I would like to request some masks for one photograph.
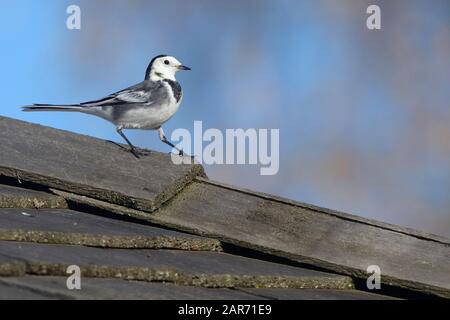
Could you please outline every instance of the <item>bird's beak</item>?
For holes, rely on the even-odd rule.
[[[183,65],[179,65],[178,68],[178,70],[184,70],[188,71],[192,69],[188,67]]]

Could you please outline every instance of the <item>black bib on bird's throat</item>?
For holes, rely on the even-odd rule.
[[[175,98],[178,103],[181,98],[182,94],[182,89],[180,84],[176,81],[171,80],[167,79],[164,79],[164,81],[168,83],[171,87]]]

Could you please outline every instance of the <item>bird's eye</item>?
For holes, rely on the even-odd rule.
[[[164,64],[169,65],[170,64],[169,60],[165,60],[164,63]]]

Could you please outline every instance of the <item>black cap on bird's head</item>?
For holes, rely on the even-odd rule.
[[[191,69],[181,64],[175,57],[167,55],[158,55],[152,59],[146,71],[145,80],[153,79],[151,80],[166,79],[175,80],[175,72],[182,70],[191,70]]]

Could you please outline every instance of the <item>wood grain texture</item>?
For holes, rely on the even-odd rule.
[[[201,237],[157,227],[127,221],[123,221],[72,210],[64,209],[0,209],[0,240],[60,244],[83,245],[108,248],[137,248],[168,249],[210,251],[222,251],[221,244],[218,240]]]
[[[46,192],[38,191],[0,184],[0,208],[29,208],[33,209],[50,208],[67,208],[68,206],[64,198]]]
[[[189,186],[166,206],[150,219],[155,222],[205,236],[214,237],[220,240],[326,269],[358,278],[367,279],[367,266],[377,265],[381,268],[382,283],[445,297],[450,297],[450,246],[445,243],[401,231],[397,231],[317,210],[313,210],[260,196],[226,188],[205,182],[196,182]]]
[[[311,288],[330,289],[351,289],[355,286],[349,277],[270,262],[223,253],[202,251],[156,250],[141,249],[137,250],[95,248],[89,247],[0,241],[0,256],[5,256],[11,258],[6,263],[19,260],[26,264],[26,274],[61,276],[65,275],[67,266],[72,265],[79,265],[85,277],[116,278],[153,282],[162,281],[183,285],[206,287],[232,288],[237,287]]]
[[[162,300],[265,300],[269,299],[288,300],[311,300],[315,299],[328,300],[379,300],[390,299],[390,297],[353,290],[331,290],[309,289],[254,289],[238,288],[234,290],[223,288],[207,288],[187,286],[181,286],[169,283],[153,283],[133,281],[126,281],[118,279],[82,278],[82,290],[66,290],[66,277],[46,276],[26,276],[21,277],[0,278],[0,299],[62,299],[105,299]]]
[[[262,298],[252,294],[240,291],[223,288],[207,288],[175,285],[170,283],[153,283],[133,281],[129,281],[118,279],[82,278],[82,290],[67,290],[66,283],[67,277],[44,276],[27,276],[16,278],[0,278],[0,299],[78,299],[125,300],[232,300],[258,300]]]

